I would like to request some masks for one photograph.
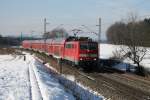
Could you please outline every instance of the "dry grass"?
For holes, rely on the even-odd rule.
[[[0,52],[1,56],[3,54],[12,54],[16,51],[15,50],[14,48],[0,48]]]
[[[0,48],[0,55],[8,55],[10,54],[15,55],[21,55],[22,53],[20,49],[12,48]]]

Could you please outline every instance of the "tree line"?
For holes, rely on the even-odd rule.
[[[145,19],[141,21],[137,21],[133,18],[132,17],[132,21],[128,22],[120,21],[115,23],[108,28],[107,32],[107,36],[108,40],[110,43],[119,44],[132,45],[147,46],[149,47],[150,45],[150,18],[145,18]]]
[[[16,37],[3,37],[1,34],[0,36],[0,44],[1,48],[3,46],[16,46],[20,44],[20,39]]]
[[[38,38],[26,37],[18,37],[8,36],[4,36],[0,35],[0,47],[4,47],[8,46],[6,47],[13,46],[17,46],[21,45],[23,40],[33,40],[34,38],[34,40]]]

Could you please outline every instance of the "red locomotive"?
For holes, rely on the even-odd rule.
[[[94,63],[96,68],[98,57],[98,43],[91,40],[87,38],[69,37],[68,38],[48,39],[46,41],[44,40],[24,40],[22,44],[23,48],[27,49],[31,49],[36,50],[47,53],[48,54],[54,56],[52,57],[61,58],[63,60],[71,62],[74,65],[94,65]]]

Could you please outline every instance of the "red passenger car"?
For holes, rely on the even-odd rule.
[[[31,44],[29,40],[24,40],[22,43],[22,47],[26,49],[27,49],[31,48]]]

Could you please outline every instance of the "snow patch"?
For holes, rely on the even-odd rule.
[[[72,75],[70,75],[62,74],[62,76],[72,81],[75,81],[75,77]]]

